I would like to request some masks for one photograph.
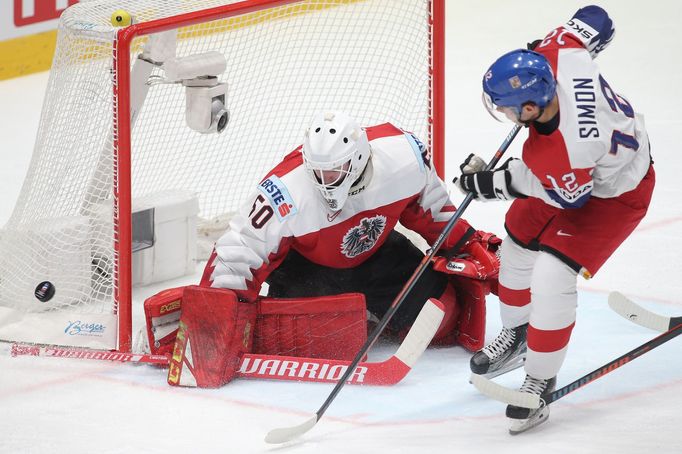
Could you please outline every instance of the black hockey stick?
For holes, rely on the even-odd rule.
[[[676,337],[682,333],[682,324],[678,324],[677,326],[641,345],[623,355],[575,381],[565,386],[550,393],[544,394],[540,397],[546,404],[549,404],[622,366],[642,355],[647,352]]]
[[[286,442],[303,434],[312,428],[321,418],[329,406],[339,393],[358,364],[372,346],[423,273],[447,237],[457,221],[474,198],[473,193],[468,193],[462,202],[432,246],[429,253],[425,255],[421,262],[398,295],[396,296],[388,310],[379,323],[374,329],[343,375],[336,384],[328,397],[313,417],[302,424],[292,427],[273,429],[264,437],[267,443],[277,444]],[[522,127],[516,124],[505,139],[484,170],[490,170],[495,167]]]
[[[565,386],[552,392],[544,393],[540,396],[530,393],[513,390],[493,382],[480,375],[472,374],[471,381],[477,389],[487,396],[505,403],[528,408],[539,408],[544,405],[548,405],[579,389],[597,379],[628,363],[647,352],[676,337],[682,333],[682,325],[678,320],[676,325],[658,336],[641,345]]]

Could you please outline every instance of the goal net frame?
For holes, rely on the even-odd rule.
[[[113,246],[115,259],[113,265],[113,299],[117,324],[117,339],[115,351],[130,352],[132,348],[133,334],[133,233],[132,162],[134,153],[132,136],[135,102],[131,98],[134,82],[131,77],[135,53],[135,40],[175,29],[214,21],[223,20],[268,9],[307,3],[303,0],[245,0],[217,7],[132,24],[117,29],[114,34],[112,72],[113,92],[113,124],[111,128],[113,148],[113,215],[114,231]],[[429,94],[428,137],[423,139],[429,142],[435,168],[440,176],[444,177],[444,142],[445,92],[444,74],[445,44],[445,0],[422,0],[428,9],[429,45],[429,75],[430,81]],[[0,340],[13,340],[3,336],[0,326]],[[343,0],[348,3],[374,0]],[[279,150],[284,153],[290,150]]]

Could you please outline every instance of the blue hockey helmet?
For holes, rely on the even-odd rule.
[[[482,81],[484,96],[484,102],[489,112],[496,118],[495,111],[497,107],[509,107],[515,110],[518,117],[524,104],[532,102],[542,109],[551,101],[555,94],[556,88],[556,81],[551,67],[547,59],[542,55],[536,52],[524,49],[518,49],[507,53],[498,58],[490,67],[485,74]]]

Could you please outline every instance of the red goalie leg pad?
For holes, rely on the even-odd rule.
[[[485,334],[486,312],[486,295],[490,293],[491,287],[497,281],[491,280],[485,281],[455,276],[449,276],[456,289],[457,297],[460,308],[460,313],[457,340],[462,346],[471,351],[477,351],[484,347]]]
[[[240,357],[245,352],[251,351],[257,308],[255,304],[239,302],[235,293],[231,290],[192,286],[187,286],[182,294],[183,306],[177,337],[169,366],[168,381],[170,385],[215,388],[225,384],[232,380],[236,373]]]
[[[286,299],[264,298],[259,301],[259,310],[254,343],[255,353],[303,357],[346,360],[352,360],[366,340],[366,307],[364,295],[359,293],[348,293],[338,295],[307,298],[290,298]]]
[[[454,345],[457,341],[457,327],[460,315],[460,309],[457,300],[456,292],[451,282],[448,283],[443,293],[437,300],[442,304],[445,313],[440,326],[434,336],[430,345],[435,346],[447,346]]]
[[[178,330],[178,326],[180,318],[182,302],[182,294],[185,287],[178,287],[165,290],[144,300],[144,309],[147,333],[151,354],[171,354],[172,352]]]

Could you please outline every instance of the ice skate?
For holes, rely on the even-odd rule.
[[[515,328],[503,328],[499,335],[489,344],[481,350],[473,355],[470,361],[470,367],[472,372],[487,378],[492,378],[522,366],[525,360],[527,350],[526,335],[528,324],[524,324]]]
[[[515,435],[528,430],[546,421],[549,417],[550,409],[542,400],[542,405],[536,409],[531,409],[512,405],[508,405],[506,411],[506,416],[510,419],[511,423],[509,430],[510,434]],[[546,392],[550,392],[555,389],[556,381],[556,377],[549,379],[538,379],[527,374],[523,384],[519,391],[540,395]]]

